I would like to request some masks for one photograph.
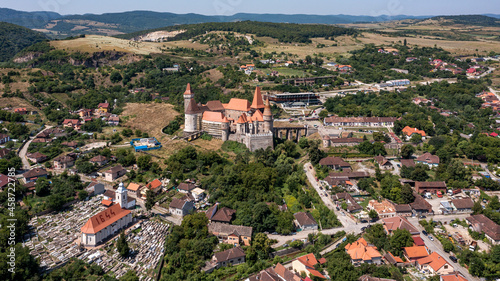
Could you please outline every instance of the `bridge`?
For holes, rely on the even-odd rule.
[[[287,140],[291,140],[297,142],[299,141],[300,137],[309,135],[308,134],[308,127],[309,126],[306,125],[302,126],[280,127],[274,127],[273,130],[273,137],[283,139],[284,136]]]

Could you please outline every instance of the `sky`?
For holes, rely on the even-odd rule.
[[[371,0],[280,0],[195,0],[127,0],[2,0],[0,4],[1,8],[9,8],[24,11],[51,11],[63,14],[77,14],[92,13],[97,14],[138,10],[145,10],[161,12],[184,13],[194,13],[208,15],[231,15],[237,13],[251,13],[302,14],[333,15],[339,14],[375,16],[380,15],[440,15],[477,14],[500,14],[499,0]]]

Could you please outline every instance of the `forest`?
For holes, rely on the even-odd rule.
[[[43,34],[24,27],[4,22],[0,22],[0,62],[4,62],[8,61],[13,58],[16,54],[25,48],[42,41],[48,38]]]

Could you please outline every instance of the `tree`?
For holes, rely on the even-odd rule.
[[[118,280],[123,281],[139,281],[139,277],[137,276],[135,271],[134,270],[130,270]]]
[[[46,203],[48,208],[54,210],[54,211],[58,211],[62,209],[62,208],[65,203],[65,199],[62,195],[58,194],[51,194]]]
[[[411,234],[408,230],[404,229],[396,229],[390,239],[390,244],[391,252],[395,255],[399,255],[401,252],[403,247],[410,247],[412,246],[414,242],[412,238]]]
[[[148,211],[150,211],[154,205],[155,204],[154,197],[154,193],[149,188],[146,192],[146,199],[145,206]]]
[[[150,169],[151,165],[151,156],[149,155],[141,155],[143,156],[139,156],[139,157],[137,160],[137,164],[140,169],[145,171]]]
[[[405,159],[410,159],[412,155],[415,151],[415,147],[409,144],[406,144],[402,146],[401,151],[401,157]]]
[[[116,246],[118,253],[123,257],[127,257],[129,253],[130,249],[127,241],[126,238],[124,231],[123,230],[120,234],[119,238],[117,239]]]
[[[252,241],[252,246],[257,252],[262,259],[266,259],[270,256],[269,255],[271,248],[271,241],[267,236],[266,234],[262,233],[257,233]]]
[[[88,197],[88,192],[86,190],[82,190],[78,192],[78,195],[79,199],[83,201],[84,200]]]
[[[475,201],[472,209],[473,213],[473,215],[481,214],[483,211],[482,205],[481,205],[480,201]]]
[[[448,253],[455,250],[453,249],[455,248],[452,242],[447,239],[448,238],[444,238],[441,240],[444,251]]]
[[[422,136],[419,134],[413,134],[410,139],[410,143],[411,142],[415,144],[417,144],[422,142]]]
[[[121,81],[122,81],[123,78],[119,71],[113,71],[110,76],[110,81],[113,83],[117,83]]]
[[[48,179],[44,178],[38,178],[36,182],[36,195],[42,197],[50,195],[50,183]]]
[[[413,202],[415,198],[411,186],[408,184],[404,184],[401,190],[401,203],[405,204],[409,204]]]
[[[370,210],[368,214],[371,219],[375,219],[378,218],[378,213],[373,209],[371,210]]]

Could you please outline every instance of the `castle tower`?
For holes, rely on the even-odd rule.
[[[262,97],[261,92],[261,90],[259,86],[257,86],[255,90],[254,96],[253,99],[251,106],[251,109],[255,110],[252,112],[254,112],[257,110],[263,111],[265,107]]]
[[[229,123],[230,125],[228,118],[224,116],[221,126],[221,135],[222,141],[227,141],[229,138],[229,129],[230,131]]]
[[[119,187],[115,193],[115,199],[116,203],[120,204],[121,207],[125,209],[126,207],[127,209],[128,202],[127,195],[127,191],[124,187],[124,185],[122,181],[119,185]]]
[[[191,98],[186,108],[185,109],[185,124],[184,133],[187,134],[196,132],[200,130],[201,129],[199,125],[199,116],[201,112],[200,108],[198,106],[193,98]]]
[[[184,106],[185,112],[187,109],[191,99],[194,99],[194,93],[192,93],[191,88],[191,87],[190,83],[188,83],[185,91],[183,97],[184,95]]]
[[[263,115],[264,123],[264,131],[268,132],[272,132],[273,130],[273,118],[271,109],[269,99],[267,99]]]

